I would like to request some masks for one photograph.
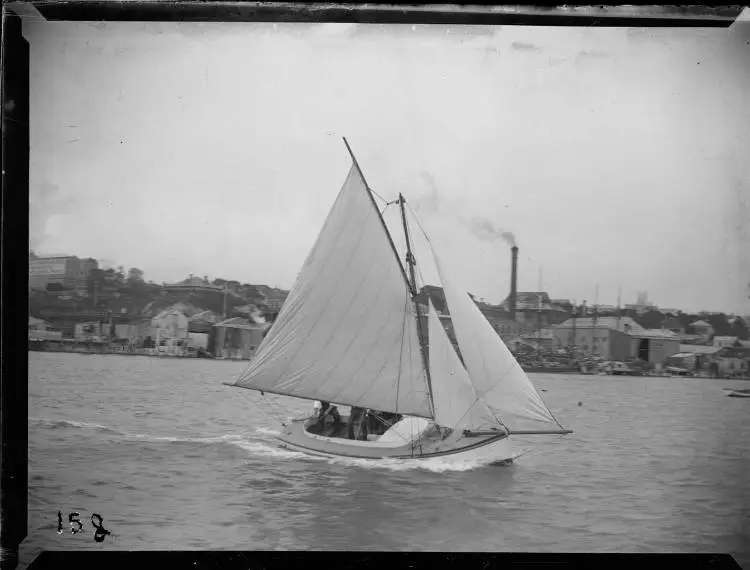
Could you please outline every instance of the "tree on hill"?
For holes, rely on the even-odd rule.
[[[144,272],[137,268],[133,267],[128,270],[127,281],[132,282],[144,282]]]
[[[736,336],[740,340],[748,340],[750,337],[750,332],[747,326],[742,319],[735,319],[731,325],[731,336]]]
[[[722,313],[715,315],[709,315],[704,319],[713,327],[715,336],[732,336],[732,328],[728,321],[727,316]]]
[[[634,320],[643,327],[647,329],[660,329],[665,318],[665,315],[658,311],[651,310],[641,315],[634,317]]]
[[[691,324],[700,318],[696,315],[689,314],[687,313],[679,312],[675,317],[681,324],[686,331],[687,332]]]

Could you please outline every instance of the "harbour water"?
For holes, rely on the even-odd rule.
[[[224,386],[248,364],[240,362],[105,355],[33,352],[29,354],[29,535],[21,548],[21,565],[28,564],[41,549],[168,549],[606,552],[730,552],[742,566],[750,566],[750,400],[726,397],[722,387],[744,387],[743,382],[682,378],[611,377],[531,374],[532,381],[562,424],[576,431],[571,437],[520,437],[516,445],[526,453],[511,467],[442,459],[410,464],[315,458],[277,448],[273,437],[280,419],[309,414],[311,403]],[[111,534],[100,543],[93,540],[92,513],[99,513]],[[79,511],[84,530],[73,536],[67,513]],[[62,512],[64,532],[58,535],[58,511]]]

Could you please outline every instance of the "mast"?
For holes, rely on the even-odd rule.
[[[599,309],[598,302],[599,286],[600,285],[596,284],[595,293],[594,307],[593,322],[593,330],[592,337],[594,350],[597,355],[599,354],[599,349],[597,333],[598,311]]]
[[[423,325],[421,315],[417,293],[417,286],[414,268],[415,260],[412,253],[404,206],[405,200],[401,192],[399,195],[399,201],[407,251],[406,258],[410,273],[412,294],[417,320],[417,330],[422,358],[427,380],[430,402],[430,407],[434,408],[433,394],[428,360],[425,348],[424,333],[422,329]]]
[[[342,137],[343,140],[355,166],[357,169],[363,181],[368,193],[368,195],[374,208],[377,213],[387,237],[407,287],[411,290],[412,295],[416,295],[416,292],[406,275],[403,265],[401,263],[399,255],[383,217],[379,210],[372,194],[372,191],[369,186],[354,154],[346,138]]]
[[[576,323],[577,309],[576,302],[577,301],[573,300],[572,307],[572,358],[575,359],[576,339]]]
[[[542,270],[540,264],[539,271],[538,304],[537,321],[538,319],[537,328],[537,359],[541,360],[541,330],[543,325],[542,310]]]

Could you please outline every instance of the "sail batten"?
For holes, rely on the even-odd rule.
[[[337,403],[429,418],[431,413],[417,335],[417,322],[411,302],[411,292],[404,278],[403,268],[394,255],[386,230],[357,165],[353,164],[333,207],[277,319],[247,370],[234,382],[237,386],[295,397],[329,401]]]

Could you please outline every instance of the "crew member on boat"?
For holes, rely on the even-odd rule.
[[[367,428],[365,418],[365,409],[358,407],[352,407],[349,418],[348,438],[354,440],[360,440],[367,441]]]
[[[321,401],[321,405],[316,426],[323,433],[325,429],[326,419],[330,416],[332,417],[334,426],[338,426],[341,422],[341,417],[336,406],[326,401]]]

